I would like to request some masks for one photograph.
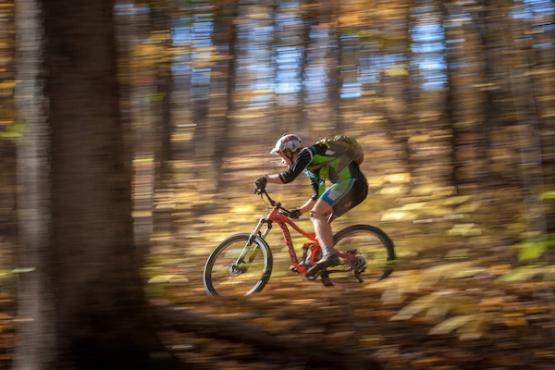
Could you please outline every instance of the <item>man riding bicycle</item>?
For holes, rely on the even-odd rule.
[[[255,182],[257,191],[263,191],[267,183],[285,184],[291,182],[303,171],[310,178],[314,193],[312,197],[300,207],[293,210],[291,215],[294,219],[309,211],[311,219],[314,226],[316,236],[322,249],[322,258],[308,270],[308,276],[314,276],[328,268],[339,264],[340,262],[333,248],[333,235],[331,227],[331,222],[359,204],[367,197],[368,187],[366,179],[359,167],[360,160],[355,159],[349,151],[338,150],[331,140],[321,140],[308,147],[303,147],[301,138],[293,134],[288,134],[279,138],[270,154],[279,155],[288,168],[286,171],[257,178]],[[326,188],[325,180],[331,181],[332,185]],[[346,138],[342,136],[335,137]]]

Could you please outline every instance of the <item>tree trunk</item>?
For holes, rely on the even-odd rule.
[[[114,26],[111,1],[95,1],[77,0],[70,2],[49,0],[41,3],[45,28],[44,65],[46,76],[45,86],[49,104],[48,112],[33,112],[28,122],[30,144],[22,147],[20,182],[25,192],[21,199],[27,199],[22,216],[22,235],[30,254],[26,256],[25,265],[35,267],[35,271],[28,274],[21,287],[22,305],[19,312],[30,320],[21,332],[22,344],[18,350],[17,369],[111,369],[122,368],[145,369],[168,369],[178,367],[172,356],[163,349],[150,325],[140,272],[140,261],[135,258],[133,242],[130,159],[126,152],[123,139],[124,127],[119,113]],[[36,60],[39,24],[37,5],[31,1],[21,1],[20,16],[31,20],[27,24],[34,55],[29,60],[31,74],[25,76],[32,87],[39,70]],[[35,304],[24,299],[36,293]],[[21,112],[28,112],[28,107],[20,105]],[[39,106],[35,99],[31,108]],[[20,51],[26,45],[20,43]]]
[[[344,125],[342,115],[342,100],[341,93],[343,81],[342,75],[343,55],[343,42],[341,36],[341,31],[337,22],[331,25],[330,30],[330,39],[335,41],[335,45],[330,48],[331,52],[329,71],[330,78],[329,83],[329,98],[332,111],[332,115],[331,119],[334,125],[335,133],[342,133],[344,129]]]
[[[444,36],[444,51],[446,66],[446,77],[447,83],[445,97],[445,104],[444,114],[446,123],[451,130],[450,171],[450,181],[452,186],[458,190],[458,182],[459,162],[456,147],[458,136],[458,131],[455,125],[457,119],[456,112],[457,107],[456,94],[457,89],[454,76],[455,73],[454,66],[456,62],[456,58],[453,51],[453,46],[447,41],[452,41],[456,39],[454,33],[450,27],[450,7],[449,3],[443,2],[438,2],[442,15],[442,25]]]
[[[310,131],[310,123],[308,119],[307,108],[308,93],[306,84],[310,53],[311,38],[310,34],[312,25],[314,23],[313,4],[313,0],[305,0],[300,3],[305,8],[301,10],[302,16],[302,32],[300,36],[301,38],[301,51],[299,71],[300,89],[297,99],[297,109],[296,132],[303,132],[307,138],[311,138]]]
[[[215,191],[219,192],[223,184],[223,163],[227,148],[229,144],[228,140],[233,120],[231,115],[235,108],[236,63],[237,33],[236,20],[238,16],[239,6],[239,1],[232,1],[221,6],[215,14],[216,20],[213,41],[216,46],[222,49],[222,53],[226,55],[225,59],[217,62],[214,68],[211,89],[209,118],[211,129],[211,143],[213,147],[212,164],[215,180]]]
[[[53,369],[58,336],[55,329],[54,292],[51,278],[53,266],[50,265],[49,194],[48,163],[46,154],[49,149],[45,104],[42,98],[42,87],[39,80],[39,75],[41,70],[40,59],[42,52],[41,27],[41,16],[38,2],[34,0],[19,0],[16,5],[16,50],[17,68],[16,77],[19,82],[16,86],[16,104],[18,112],[18,121],[25,125],[26,131],[18,146],[17,159],[17,180],[19,187],[17,199],[19,214],[19,244],[18,266],[32,268],[33,271],[20,275],[18,289],[18,315],[21,319],[18,329],[19,343],[16,350],[13,368],[17,370],[38,369]]]

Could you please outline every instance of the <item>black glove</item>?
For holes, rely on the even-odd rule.
[[[291,209],[289,213],[289,217],[293,219],[298,219],[300,217],[301,213],[300,209]]]
[[[260,194],[264,191],[268,180],[267,177],[263,176],[264,177],[260,177],[255,180],[255,187],[256,185],[255,193]]]

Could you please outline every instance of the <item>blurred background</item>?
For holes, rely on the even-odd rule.
[[[554,6],[550,0],[455,0],[451,1],[311,0],[154,0],[115,2],[113,10],[117,39],[121,113],[126,126],[133,171],[133,215],[135,245],[146,257],[143,269],[150,297],[162,297],[198,313],[234,319],[268,330],[278,336],[293,332],[315,336],[331,346],[349,345],[380,360],[386,369],[549,369],[555,361],[554,335],[555,159],[555,87]],[[367,201],[334,223],[335,230],[353,223],[371,223],[384,229],[395,241],[399,258],[396,271],[387,281],[331,291],[290,274],[287,250],[276,231],[268,238],[276,260],[271,282],[260,296],[246,300],[206,298],[201,281],[202,268],[210,251],[224,238],[236,232],[250,232],[267,208],[252,192],[255,177],[284,170],[269,151],[283,133],[298,133],[307,145],[329,134],[343,133],[357,138],[367,155],[362,167],[371,187]],[[16,154],[26,125],[16,118],[16,7],[13,1],[0,0],[0,331],[0,362],[9,368],[16,336],[13,326],[18,275],[24,274],[14,257],[18,246]],[[164,333],[166,345],[196,363],[223,368],[287,368],[257,356],[254,347],[211,339],[195,333],[171,333]],[[307,178],[285,186],[270,186],[271,193],[288,207],[297,207],[312,194]],[[318,312],[316,318],[305,313],[307,307]],[[311,228],[306,218],[300,225]]]

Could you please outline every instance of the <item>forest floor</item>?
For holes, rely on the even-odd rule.
[[[198,279],[180,279],[180,268],[169,267],[164,270],[169,282],[157,285],[176,306],[210,317],[244,323],[287,341],[312,344],[306,349],[306,358],[333,350],[378,361],[384,369],[551,369],[555,360],[553,283],[540,278],[520,282],[499,280],[512,269],[507,263],[488,263],[487,258],[450,261],[427,259],[426,265],[420,260],[404,261],[394,274],[382,282],[336,283],[336,287],[325,287],[318,282],[310,282],[293,273],[275,274],[262,292],[251,297],[208,297]],[[292,369],[313,368],[297,356],[284,350],[263,348],[250,339],[243,340],[238,332],[237,338],[215,339],[194,331],[188,332],[167,331],[164,336],[171,348],[188,360],[208,368],[227,369]],[[338,368],[334,365],[314,368]],[[199,263],[197,272],[203,269]]]
[[[175,244],[190,248],[177,248],[178,252],[154,254],[146,272],[150,279],[149,290],[152,296],[167,299],[176,307],[218,320],[213,325],[240,324],[238,332],[206,335],[200,330],[163,332],[166,342],[178,355],[206,368],[223,369],[282,369],[335,368],[370,369],[374,360],[384,369],[454,370],[459,369],[552,369],[555,362],[555,336],[554,265],[548,262],[553,255],[520,264],[510,237],[498,237],[519,226],[508,221],[503,230],[487,224],[487,219],[501,212],[510,216],[510,210],[488,207],[488,196],[512,197],[510,190],[503,195],[483,194],[480,198],[451,196],[435,189],[407,193],[401,197],[390,189],[399,186],[393,183],[382,186],[382,190],[335,224],[335,230],[363,219],[381,227],[394,238],[399,258],[394,273],[385,280],[357,282],[352,279],[338,279],[334,287],[325,287],[319,281],[311,282],[288,270],[289,256],[276,230],[268,239],[274,254],[274,267],[271,279],[262,292],[248,297],[207,297],[201,280],[203,267],[208,254],[223,238],[237,232],[249,232],[266,208],[252,195],[230,199],[209,198],[182,201],[202,204],[200,211],[178,212],[182,207],[176,199],[186,194],[167,196],[165,205],[173,212],[172,232],[159,232],[155,250],[175,250]],[[251,338],[259,329],[279,340],[304,346],[300,356],[296,348],[276,346],[273,350],[262,338],[258,341]],[[311,359],[338,351],[344,362],[314,365]],[[293,191],[276,195],[298,201],[303,198]],[[300,225],[310,229],[310,223],[305,218]],[[160,209],[164,210],[164,195],[159,200]]]
[[[202,284],[202,271],[209,252],[225,237],[238,232],[249,232],[267,208],[251,193],[250,185],[239,183],[231,172],[224,196],[204,189],[191,177],[176,179],[179,186],[160,192],[154,202],[154,213],[140,210],[135,214],[137,225],[146,220],[158,225],[149,240],[151,251],[144,269],[148,293],[154,304],[165,302],[176,310],[197,315],[178,325],[168,324],[160,333],[165,343],[176,355],[203,369],[373,369],[376,363],[383,369],[447,370],[480,369],[502,370],[515,369],[552,370],[555,362],[555,271],[552,254],[521,263],[513,244],[525,228],[510,200],[514,195],[510,189],[473,196],[456,196],[450,190],[423,186],[409,189],[402,173],[385,176],[369,176],[372,193],[365,202],[334,223],[334,230],[362,221],[382,227],[395,240],[398,259],[394,273],[384,281],[337,279],[335,287],[325,287],[319,281],[311,282],[289,271],[289,256],[276,230],[267,238],[274,255],[274,267],[270,281],[262,292],[248,297],[212,297],[207,295]],[[8,369],[15,343],[15,289],[18,273],[5,271],[0,292],[0,369]],[[288,205],[300,204],[306,195],[306,184],[292,184],[287,192],[271,189],[278,200],[287,197]],[[240,168],[243,177],[254,178],[259,169]],[[305,218],[299,222],[302,227],[311,229],[310,221]],[[314,361],[319,356],[329,363]],[[297,248],[301,240],[293,238]]]

